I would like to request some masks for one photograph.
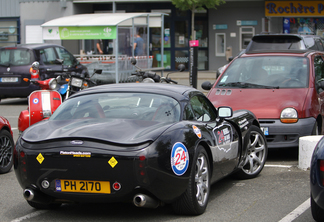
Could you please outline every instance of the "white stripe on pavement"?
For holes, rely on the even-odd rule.
[[[290,222],[297,218],[298,217],[303,213],[309,208],[310,208],[310,198],[308,199],[303,203],[296,208],[296,209],[291,212],[286,216],[279,221],[280,222]]]
[[[290,165],[276,165],[266,164],[263,166],[268,167],[273,167],[286,168],[290,168],[294,166]]]
[[[26,215],[19,218],[17,218],[11,221],[12,222],[20,222],[27,219],[32,219],[30,218],[36,217],[48,211],[44,210],[40,210],[35,212],[34,212]]]

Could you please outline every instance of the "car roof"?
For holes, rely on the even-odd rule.
[[[61,46],[56,44],[44,43],[33,43],[29,44],[22,44],[7,46],[1,47],[0,49],[7,48],[21,48],[34,49],[38,49],[50,47],[63,47]]]
[[[189,93],[194,92],[201,94],[204,94],[195,88],[183,85],[172,84],[152,83],[119,83],[117,84],[108,84],[92,87],[85,90],[83,90],[78,93],[71,96],[72,97],[77,96],[81,96],[87,94],[99,93],[110,92],[132,92],[155,93],[168,96],[173,97],[179,100],[183,99],[184,97],[188,97]]]

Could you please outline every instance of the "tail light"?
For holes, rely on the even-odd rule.
[[[321,183],[324,187],[324,160],[319,160],[319,165],[320,175]]]
[[[31,79],[39,79],[39,70],[38,69],[34,69],[32,66],[29,71],[31,75]]]

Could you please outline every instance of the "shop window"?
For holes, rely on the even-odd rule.
[[[5,46],[12,45],[20,43],[19,40],[19,33],[18,19],[8,19],[10,20],[4,19],[0,19],[0,46]]]
[[[216,33],[215,36],[215,41],[216,41],[215,46],[216,48],[215,47],[216,56],[220,56],[225,57],[226,38],[226,34],[224,33]]]
[[[248,45],[252,38],[255,34],[255,29],[254,27],[250,27],[246,26],[247,27],[240,27],[240,51],[244,49],[246,49],[247,45]]]

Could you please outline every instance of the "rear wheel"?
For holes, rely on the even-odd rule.
[[[210,188],[210,168],[208,156],[206,150],[202,146],[198,146],[195,156],[190,175],[189,182],[187,189],[183,195],[175,202],[172,204],[174,211],[178,214],[195,215],[199,215],[205,212],[207,205],[209,196]]]
[[[259,127],[255,126],[251,126],[250,130],[249,141],[247,145],[247,155],[245,161],[241,170],[237,172],[236,176],[240,178],[241,179],[248,179],[256,177],[261,171],[263,168],[267,158],[268,148],[266,142],[266,140],[264,134]]]
[[[314,219],[314,220],[319,222],[324,221],[324,209],[323,209],[319,206],[318,206],[312,196],[311,194],[311,209],[312,215]]]
[[[12,167],[13,163],[13,156],[14,142],[12,137],[10,133],[6,130],[1,130],[0,133],[0,174],[6,173],[9,172]]]

